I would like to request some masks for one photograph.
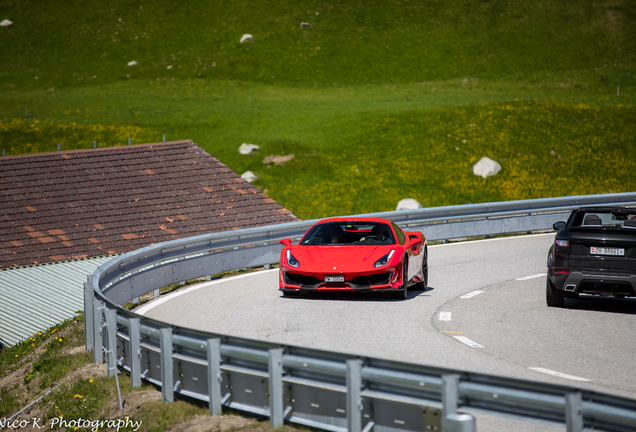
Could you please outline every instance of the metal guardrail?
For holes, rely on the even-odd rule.
[[[121,307],[125,303],[169,284],[225,271],[277,263],[280,251],[279,240],[286,237],[298,238],[316,221],[306,221],[198,236],[154,245],[117,257],[98,268],[85,284],[86,350],[93,350],[95,363],[101,363],[105,352],[110,376],[115,376],[117,366],[130,371],[132,387],[139,387],[142,379],[161,386],[163,402],[173,402],[175,393],[208,402],[211,414],[220,414],[224,406],[269,417],[273,427],[280,426],[286,421],[330,431],[356,432],[406,430],[475,431],[474,417],[456,412],[461,408],[567,424],[569,431],[581,431],[584,426],[604,430],[636,430],[636,400],[573,388],[331,352],[227,336],[180,327],[138,315]],[[572,208],[587,205],[636,205],[636,192],[456,206],[372,214],[393,221],[405,228],[422,231],[430,241],[508,233],[550,230],[555,221],[564,219]]]

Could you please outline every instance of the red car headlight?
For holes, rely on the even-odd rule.
[[[286,255],[286,260],[288,265],[295,268],[299,267],[299,263],[293,255],[292,255],[290,250],[288,249],[287,248]]]
[[[393,249],[387,254],[378,260],[374,263],[374,267],[380,267],[388,264],[395,251],[395,249]]]

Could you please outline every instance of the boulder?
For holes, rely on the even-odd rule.
[[[243,43],[247,41],[249,41],[254,37],[250,34],[245,34],[241,37],[240,42],[241,43]]]
[[[244,143],[239,147],[238,152],[241,154],[245,155],[251,153],[252,151],[261,148],[257,145]]]
[[[474,175],[480,176],[486,178],[497,174],[501,169],[501,165],[497,162],[487,157],[482,157],[473,167],[473,171]]]
[[[264,158],[262,162],[264,163],[262,164],[268,164],[272,162],[277,165],[283,166],[285,163],[293,159],[294,158],[294,154],[291,154],[287,155],[270,155]]]
[[[406,198],[399,201],[396,208],[396,211],[402,210],[406,210],[417,209],[422,208],[422,206],[417,200],[410,198]]]
[[[245,171],[241,176],[243,179],[250,183],[251,183],[259,178],[251,171]]]

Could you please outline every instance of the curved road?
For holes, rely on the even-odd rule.
[[[348,353],[580,387],[636,399],[636,376],[633,372],[636,341],[636,300],[580,296],[577,300],[567,299],[565,309],[547,308],[545,301],[545,280],[547,251],[555,234],[541,234],[429,246],[429,287],[424,291],[410,291],[408,299],[402,301],[390,300],[387,295],[312,294],[286,298],[277,291],[277,270],[269,270],[191,286],[143,305],[136,312],[170,323],[223,334]],[[479,430],[503,430],[501,425],[488,427],[490,418],[478,418]],[[529,430],[561,430],[545,424],[539,429],[536,423],[528,426]],[[511,424],[506,426],[521,430],[526,428]]]

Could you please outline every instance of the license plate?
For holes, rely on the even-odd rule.
[[[345,279],[344,276],[325,276],[324,281],[327,282],[344,282]]]
[[[624,256],[626,251],[622,248],[618,248],[598,247],[591,247],[590,250],[590,254],[601,255]]]

